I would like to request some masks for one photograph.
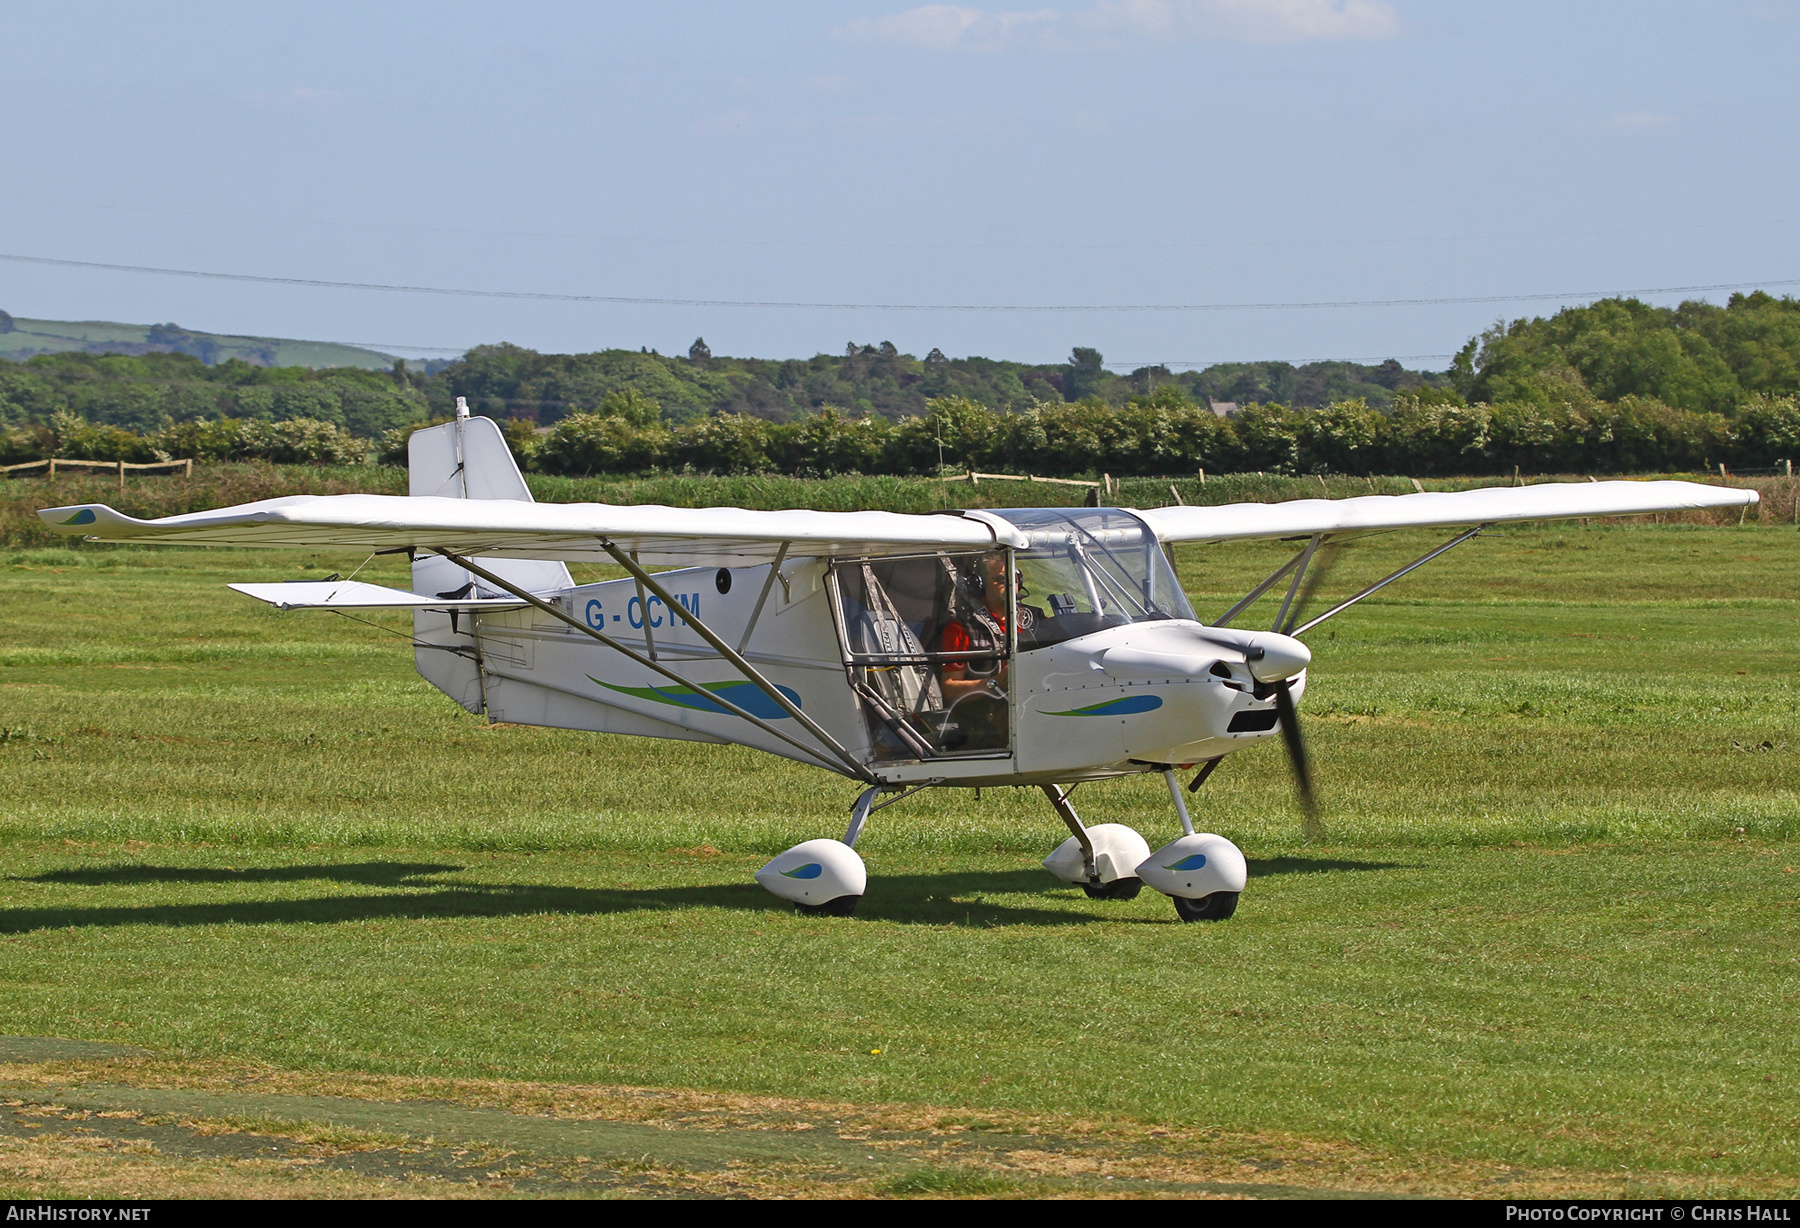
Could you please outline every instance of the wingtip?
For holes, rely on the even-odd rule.
[[[52,529],[66,533],[81,533],[85,527],[94,525],[98,521],[100,512],[112,510],[101,505],[77,505],[39,510],[37,514]]]
[[[103,504],[87,504],[41,509],[36,513],[47,526],[61,534],[72,536],[92,536],[108,530],[115,531],[141,523]]]

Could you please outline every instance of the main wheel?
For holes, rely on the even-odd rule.
[[[796,903],[796,908],[803,914],[847,917],[853,914],[862,896],[847,895],[816,905]]]
[[[1172,898],[1179,917],[1183,922],[1208,921],[1221,921],[1232,917],[1237,905],[1239,893],[1220,891],[1194,900],[1177,896]]]
[[[1108,883],[1097,885],[1085,882],[1082,886],[1087,896],[1092,899],[1127,900],[1135,898],[1141,891],[1143,884],[1141,879],[1134,877],[1118,878]]]

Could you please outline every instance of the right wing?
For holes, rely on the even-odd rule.
[[[1461,492],[1298,500],[1288,502],[1166,507],[1139,512],[1161,542],[1215,542],[1419,528],[1643,514],[1757,504],[1756,491],[1669,480],[1615,482],[1547,483],[1518,487],[1490,487]]]

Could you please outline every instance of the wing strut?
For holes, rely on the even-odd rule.
[[[849,766],[854,774],[872,784],[880,782],[851,753],[767,679],[747,660],[700,620],[697,613],[690,613],[683,608],[682,619],[753,684],[757,686],[824,745]],[[661,599],[667,609],[681,608],[675,598],[628,554],[603,537],[600,545],[643,586]]]
[[[584,624],[553,605],[483,568],[471,560],[439,548],[436,553],[542,611],[681,686],[696,690],[689,681],[659,663],[649,659],[610,637]],[[808,746],[740,707],[722,695],[708,692],[707,699],[833,770],[843,770],[835,766],[815,747]],[[847,773],[872,784],[877,782],[872,774],[837,747],[853,770]]]
[[[1289,610],[1302,582],[1308,567],[1325,537],[1323,534],[1313,534],[1299,557],[1298,563],[1271,630],[1277,632],[1282,632],[1287,621]]]
[[[1302,559],[1308,557],[1309,551],[1298,552],[1211,625],[1215,627],[1225,627],[1236,617],[1271,589],[1292,570],[1301,564]]]
[[[792,542],[783,541],[770,567],[770,570],[753,609],[738,647],[740,653],[746,648],[752,635],[775,582],[781,578],[781,570]]]
[[[1366,588],[1287,634],[1298,637],[1339,613],[1456,546],[1477,536],[1492,525],[1482,525],[1462,533],[1438,547]]]

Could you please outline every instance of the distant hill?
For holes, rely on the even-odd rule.
[[[140,325],[101,321],[68,322],[17,318],[0,310],[0,358],[19,361],[43,354],[74,352],[123,354],[178,353],[193,355],[209,366],[235,358],[261,367],[282,367],[386,369],[394,363],[394,356],[364,348],[333,343],[275,338],[210,334],[186,329],[174,324]]]

